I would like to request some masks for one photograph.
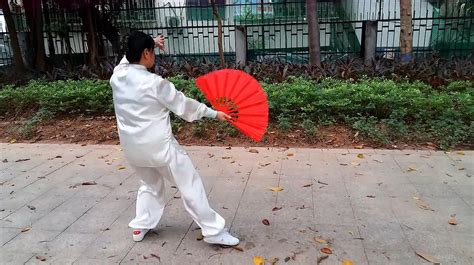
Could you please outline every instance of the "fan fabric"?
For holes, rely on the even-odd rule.
[[[230,69],[224,69],[209,73],[196,79],[196,84],[208,100],[216,110],[224,112],[232,117],[229,122],[253,140],[259,142],[265,133],[268,123],[268,103],[266,94],[257,80],[248,74],[242,71]]]

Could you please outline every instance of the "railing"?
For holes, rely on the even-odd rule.
[[[308,34],[305,0],[218,0],[218,10],[223,20],[223,40],[226,57],[230,60],[234,57],[236,48],[236,28],[245,29],[247,56],[249,60],[280,59],[303,63],[307,61],[308,53]],[[179,58],[184,57],[217,57],[217,22],[213,15],[211,7],[200,0],[163,1],[143,0],[127,0],[119,7],[102,3],[97,9],[108,16],[107,24],[122,35],[132,30],[140,30],[153,35],[164,34],[167,40],[167,56]],[[377,56],[391,58],[398,55],[400,33],[399,0],[336,0],[334,1],[318,1],[318,16],[320,24],[320,36],[323,59],[331,57],[359,56],[361,52],[363,25],[365,21],[377,21]],[[471,55],[474,45],[474,3],[470,0],[413,0],[412,10],[413,20],[413,51],[416,56],[426,56],[436,53],[446,57]],[[48,56],[50,42],[54,48],[54,53],[69,58],[86,58],[87,48],[87,36],[83,29],[82,20],[78,11],[61,9],[51,1],[48,5],[49,25],[45,25],[45,45]],[[0,31],[0,65],[12,63],[11,52],[8,33]],[[23,13],[16,13],[15,18],[18,33],[25,35],[28,30]],[[103,56],[118,56],[106,34],[103,34]],[[155,2],[166,3],[156,7]],[[100,31],[111,30],[103,26]],[[96,23],[103,24],[103,20]]]

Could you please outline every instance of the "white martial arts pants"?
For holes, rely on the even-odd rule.
[[[209,236],[216,235],[224,230],[225,220],[209,206],[207,196],[201,178],[188,155],[182,150],[180,146],[173,147],[170,150],[172,158],[168,166],[155,168],[147,167],[134,167],[138,176],[141,180],[141,186],[138,191],[136,207],[136,216],[129,224],[130,227],[136,229],[152,229],[156,227],[162,217],[165,205],[165,178],[172,183],[175,183],[181,194],[185,208],[189,213],[194,221],[198,224],[202,231],[203,236]]]

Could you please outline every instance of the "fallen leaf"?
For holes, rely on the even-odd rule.
[[[329,185],[327,183],[323,182],[322,182],[318,180],[317,183],[320,184],[325,185]]]
[[[278,172],[277,171],[273,171],[273,174],[278,174]]]
[[[196,240],[200,241],[203,240],[203,235],[201,233],[197,236]]]
[[[342,265],[353,265],[353,262],[350,260],[342,260]]]
[[[379,163],[383,163],[383,161],[377,159],[373,159],[374,161]]]
[[[314,237],[314,240],[318,243],[322,244],[326,244],[328,243],[327,240],[322,239],[321,237],[317,236],[318,237]]]
[[[208,153],[210,159],[211,158],[215,156],[216,155]]]
[[[407,173],[408,172],[416,171],[416,169],[412,167],[410,167],[407,169]]]
[[[283,209],[280,207],[275,207],[271,210],[273,211],[277,211]]]
[[[283,191],[283,188],[279,187],[273,187],[269,189],[274,192],[278,192]]]
[[[249,152],[252,153],[259,153],[259,151],[255,149],[250,149]]]
[[[422,209],[424,210],[435,211],[429,207],[425,202],[420,199],[417,199],[417,206]]]
[[[14,162],[21,162],[28,161],[31,159],[19,159]]]
[[[77,164],[80,166],[85,167],[85,165],[83,164]]]
[[[261,167],[265,167],[271,164],[272,163],[264,163],[266,164],[261,163],[260,165]]]
[[[116,169],[121,170],[123,170],[127,168],[124,166],[120,166]]]
[[[12,144],[17,142],[17,140],[16,139],[12,139],[9,143]]]
[[[287,156],[290,157],[294,156],[294,154],[292,153],[288,153]]]
[[[329,257],[328,255],[323,255],[319,257],[318,256],[317,263],[318,264],[322,263],[321,262]]]
[[[80,185],[88,186],[89,185],[96,185],[98,184],[94,181],[90,181],[86,182],[84,182]]]
[[[465,170],[465,168],[459,168],[459,171]]]
[[[43,256],[36,256],[36,260],[37,259],[44,262],[45,260],[46,262],[46,258]]]
[[[365,158],[364,157],[364,155],[362,154],[358,154],[357,157],[361,159]]]
[[[365,147],[363,145],[359,145],[354,147],[356,149],[362,149]]]
[[[375,198],[375,196],[373,195],[368,195],[365,197],[370,198]]]
[[[37,208],[35,206],[27,205],[27,206],[30,210],[34,210]]]
[[[462,151],[458,151],[457,154],[460,155],[464,156],[466,154]]]
[[[222,159],[226,160],[227,159],[231,159],[231,157],[225,156],[226,157],[222,157]]]
[[[264,265],[265,260],[261,257],[259,256],[255,256],[254,255],[253,260],[254,265]]]
[[[340,165],[345,166],[349,165],[346,163],[340,163]]]
[[[329,248],[325,247],[325,248],[320,249],[321,252],[327,254],[332,254],[332,250]]]
[[[244,251],[243,248],[242,248],[238,246],[232,246],[232,249],[234,249],[240,252],[243,252]]]
[[[314,184],[307,184],[302,187],[310,187]]]
[[[5,159],[1,161],[4,163],[8,163],[8,161],[9,160]]]
[[[416,254],[427,261],[432,263],[435,264],[440,264],[440,262],[435,258],[428,254],[423,252],[415,251]]]
[[[277,258],[273,258],[273,259],[269,261],[272,265],[275,265],[279,260],[279,258],[275,257]]]
[[[284,259],[285,263],[289,261],[291,258],[288,256]]]
[[[233,148],[230,146],[225,149],[230,150]]]
[[[356,166],[360,166],[360,163],[356,162],[351,162],[351,165]]]
[[[161,258],[159,256],[152,253],[153,254],[150,254],[152,257],[157,258],[160,262]]]
[[[270,224],[270,223],[267,219],[263,219],[262,222],[264,225],[269,226]]]
[[[26,227],[21,230],[21,232],[26,232],[31,230],[33,228],[29,226],[30,227]]]
[[[451,217],[448,222],[449,224],[453,225],[457,225],[458,223],[455,217]]]

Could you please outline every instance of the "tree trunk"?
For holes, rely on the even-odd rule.
[[[307,23],[308,23],[309,47],[310,65],[317,66],[321,66],[321,61],[320,38],[320,29],[317,14],[317,0],[306,0]]]
[[[51,31],[51,23],[50,19],[48,1],[46,0],[42,0],[44,13],[45,25],[47,30],[48,40],[48,45],[49,53],[50,57],[53,57],[55,54],[55,50],[54,43]]]
[[[3,11],[4,16],[8,30],[9,36],[10,34],[11,43],[15,65],[16,71],[19,72],[24,72],[25,68],[20,47],[16,28],[10,9],[8,2],[8,0],[0,0],[0,7]]]
[[[212,10],[213,8],[213,13],[217,20],[218,24],[218,48],[220,59],[221,67],[224,67],[225,65],[224,53],[223,46],[222,26],[222,20],[217,8],[215,0],[211,0]]]
[[[400,0],[400,47],[401,59],[404,63],[408,62],[412,60],[413,39],[412,24],[412,7],[411,0]]]
[[[45,71],[47,66],[46,62],[45,47],[44,43],[43,26],[42,8],[41,1],[37,0],[24,0],[23,2],[25,10],[25,14],[28,25],[30,29],[30,35],[34,50],[34,63],[36,70],[41,71]]]
[[[85,27],[86,25],[87,35],[87,39],[89,54],[89,64],[93,66],[98,64],[97,63],[99,62],[99,58],[97,37],[96,31],[94,25],[94,21],[92,11],[93,13],[93,4],[89,1],[85,1],[82,8],[83,10],[83,16],[82,16]]]

